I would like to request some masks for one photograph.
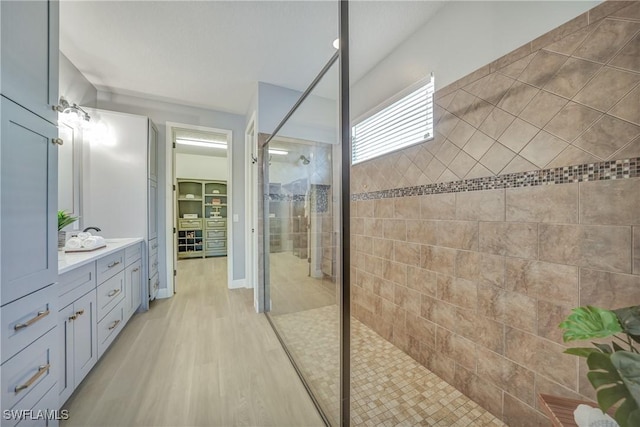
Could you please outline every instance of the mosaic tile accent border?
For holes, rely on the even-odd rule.
[[[619,179],[624,179],[640,177],[640,156],[636,158],[608,161],[524,172],[432,184],[353,194],[351,197],[351,201],[417,196],[433,194],[464,192],[496,189],[528,187],[544,185]]]

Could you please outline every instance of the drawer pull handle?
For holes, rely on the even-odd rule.
[[[75,313],[75,314],[79,316],[84,314],[84,309],[80,309],[80,310]]]
[[[116,295],[121,292],[121,289],[114,289],[107,294],[108,297],[112,297]]]
[[[43,365],[39,366],[38,371],[25,383],[19,386],[16,386],[14,390],[16,394],[17,394],[23,390],[27,389],[29,387],[40,377],[50,369],[50,364],[45,364],[47,365]]]
[[[136,272],[140,270],[139,266],[138,268],[137,266],[136,268],[132,270],[132,272]]]
[[[158,246],[158,245],[156,242],[152,247],[152,249],[156,249]]]
[[[120,320],[115,320],[108,328],[108,330],[112,330],[117,327],[117,326],[120,322]]]
[[[69,321],[73,321],[77,319],[78,315],[77,317],[77,314],[75,314],[69,317]]]
[[[120,264],[120,261],[115,261],[113,262],[107,266],[109,269],[114,267]]]
[[[64,142],[61,138],[53,138],[52,141],[53,144],[62,146]]]
[[[37,316],[24,323],[19,323],[14,326],[14,330],[19,330],[28,327],[42,319],[50,314],[50,310],[48,309],[44,311],[38,311]]]

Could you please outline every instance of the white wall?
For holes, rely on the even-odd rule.
[[[186,124],[232,130],[233,138],[231,147],[233,160],[233,201],[233,214],[238,216],[241,221],[233,223],[233,280],[245,279],[245,228],[243,220],[245,216],[244,171],[244,140],[245,116],[148,99],[98,91],[98,108],[149,116],[158,127],[159,134],[158,138],[159,186],[158,206],[165,206],[167,197],[165,185],[167,179],[166,160],[167,151],[165,130],[167,122],[174,122]],[[168,219],[166,210],[160,209],[158,221],[160,227],[159,242],[161,250],[159,254],[160,259],[166,259],[167,236],[164,229]],[[162,277],[166,277],[166,263],[160,263],[160,273]],[[166,282],[160,285],[166,287]]]
[[[421,28],[400,45],[374,68],[352,86],[351,95],[351,119],[356,119],[395,94],[423,78],[433,71],[435,75],[436,90],[457,80],[566,22],[600,3],[599,1],[450,1]]]
[[[97,90],[75,66],[61,51],[59,54],[59,95],[64,97],[71,103],[75,103],[81,106],[92,107],[97,107]]]
[[[187,178],[207,180],[222,180],[226,181],[228,178],[228,162],[226,157],[211,156],[190,154],[180,153],[176,153],[176,178]]]

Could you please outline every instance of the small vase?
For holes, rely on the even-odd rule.
[[[65,246],[66,242],[66,231],[64,231],[60,230],[59,232],[58,230],[58,250],[63,250]]]

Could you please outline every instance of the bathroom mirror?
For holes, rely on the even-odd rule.
[[[81,202],[81,140],[82,130],[79,125],[65,121],[64,114],[60,114],[58,130],[58,135],[63,141],[63,145],[58,146],[58,210],[63,210],[74,216],[81,216],[80,210]],[[75,222],[71,227],[76,230],[79,226],[80,222]]]

